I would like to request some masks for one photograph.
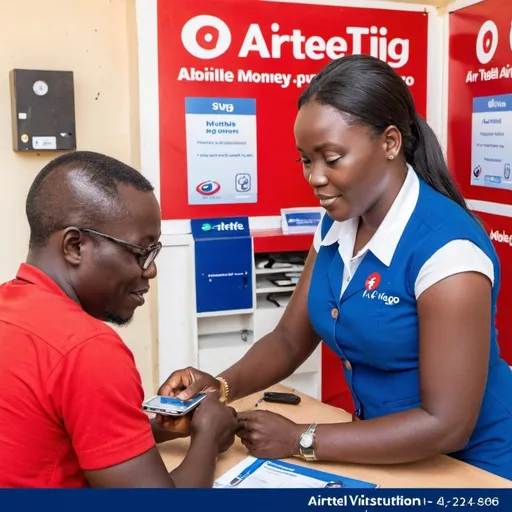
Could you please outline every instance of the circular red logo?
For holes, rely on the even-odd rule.
[[[220,184],[214,181],[209,180],[201,183],[196,187],[196,191],[200,194],[204,196],[210,196],[215,194],[219,191],[221,187]]]
[[[367,291],[372,291],[376,289],[379,285],[381,281],[381,277],[379,273],[375,272],[374,271],[367,279],[365,283],[365,287]]]

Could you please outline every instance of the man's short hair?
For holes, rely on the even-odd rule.
[[[86,151],[77,151],[64,154],[49,162],[37,175],[29,190],[26,202],[26,213],[30,229],[30,247],[43,247],[53,233],[68,226],[70,212],[79,212],[80,219],[91,226],[78,226],[96,228],[105,221],[105,209],[98,208],[96,204],[81,204],[89,201],[80,201],[80,196],[73,196],[73,192],[64,187],[60,186],[65,181],[65,175],[58,171],[78,171],[83,178],[85,186],[105,202],[116,205],[119,196],[118,191],[118,184],[125,184],[131,186],[140,191],[150,192],[155,189],[148,180],[140,173],[128,165],[114,158],[98,153]]]

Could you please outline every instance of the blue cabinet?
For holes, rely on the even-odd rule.
[[[253,308],[253,259],[252,240],[247,217],[235,217],[231,218],[203,219],[192,220],[191,224],[194,241],[196,294],[197,313],[249,309]]]

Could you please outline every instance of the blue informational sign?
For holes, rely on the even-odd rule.
[[[295,211],[283,212],[286,228],[282,228],[289,234],[314,233],[321,219],[322,215],[320,208],[316,210],[306,211]]]
[[[256,100],[245,98],[221,98],[187,97],[185,101],[187,154],[188,194],[189,205],[253,203],[257,202],[257,163]]]
[[[512,94],[483,97],[473,98],[472,133],[472,152],[471,185],[512,190],[512,178],[511,174],[512,158]]]
[[[234,217],[232,218],[198,219],[191,221],[192,232],[195,242],[196,305],[198,313],[233,310],[248,309],[253,308],[253,278],[252,274],[253,258],[252,239],[250,235],[249,222],[247,217]]]
[[[285,215],[287,223],[289,227],[306,227],[317,226],[321,219],[321,212],[301,212],[299,213],[291,213]]]

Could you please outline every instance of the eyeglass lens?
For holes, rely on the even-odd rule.
[[[156,247],[158,248],[153,249],[148,255],[145,260],[143,260],[142,266],[143,270],[147,270],[156,258],[160,250],[160,247]]]

